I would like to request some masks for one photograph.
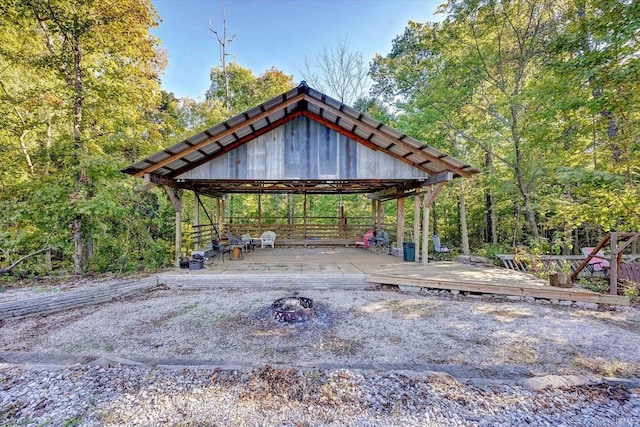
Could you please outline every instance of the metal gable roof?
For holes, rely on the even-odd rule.
[[[299,86],[231,118],[224,122],[211,127],[127,167],[123,172],[139,177],[146,175],[155,176],[164,181],[173,179],[184,173],[224,154],[257,137],[276,128],[289,121],[304,115],[370,148],[384,153],[432,175],[450,171],[455,176],[466,177],[479,172],[476,168],[381,123],[308,86],[303,81]]]

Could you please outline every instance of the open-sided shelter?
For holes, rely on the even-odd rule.
[[[131,165],[124,172],[144,179],[151,185],[163,185],[176,210],[176,257],[180,258],[181,234],[182,190],[188,190],[203,195],[221,198],[230,193],[354,194],[367,193],[372,201],[372,228],[381,223],[382,201],[398,200],[397,245],[401,247],[404,233],[404,197],[424,195],[422,228],[420,228],[420,203],[414,203],[414,238],[419,249],[419,235],[423,235],[423,262],[427,261],[429,209],[443,184],[457,177],[469,177],[479,171],[474,167],[365,115],[313,89],[303,81],[299,86]]]

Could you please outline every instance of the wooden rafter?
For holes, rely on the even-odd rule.
[[[278,120],[256,131],[225,146],[218,143],[220,148],[208,156],[187,165],[172,172],[167,176],[176,177],[185,173],[199,166],[217,158],[262,135],[288,122],[293,120],[302,115],[302,111],[297,111]]]
[[[139,177],[156,170],[201,148],[211,143],[212,139],[219,140],[234,134],[239,128],[252,124],[270,115],[274,111],[265,111],[234,126],[218,134],[213,138],[208,138],[178,153],[168,157],[134,174],[134,176]],[[278,109],[283,109],[304,99],[304,93],[293,97],[277,106]]]
[[[353,117],[348,116],[347,120],[353,122],[357,122],[356,125],[381,138],[389,142],[393,145],[397,145],[418,156],[424,158],[429,162],[435,163],[453,172],[462,177],[470,177],[470,173],[460,168],[457,168],[437,157],[432,156],[424,152],[422,149],[414,147],[407,143],[403,142],[403,138],[394,139],[384,133],[378,128],[372,126]],[[340,118],[345,117],[345,113],[327,104],[320,104],[318,100],[306,94],[304,99],[308,102],[313,104],[320,108],[330,112]],[[330,121],[326,121],[343,130],[333,129],[339,132],[349,132],[348,130]],[[403,161],[403,156],[399,155],[393,156]],[[360,143],[367,140],[363,138],[359,138]],[[396,154],[387,150],[387,154],[391,155]],[[385,147],[376,146],[379,151]],[[419,167],[413,162],[409,161],[415,167]]]
[[[362,144],[368,148],[375,151],[384,151],[384,148],[377,145],[365,139],[335,123],[307,110],[303,114],[315,121],[341,134]],[[387,154],[426,173],[431,172],[422,166],[418,166],[406,158],[390,151],[384,153]]]

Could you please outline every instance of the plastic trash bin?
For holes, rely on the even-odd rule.
[[[415,262],[415,243],[413,242],[403,242],[403,257],[404,261],[411,262]]]

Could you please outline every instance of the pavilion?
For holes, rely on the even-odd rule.
[[[330,230],[314,228],[306,219],[306,194],[367,194],[371,201],[371,221],[364,226],[377,230],[383,227],[383,202],[395,200],[397,204],[396,247],[402,247],[405,230],[405,197],[414,197],[414,235],[417,262],[428,263],[429,222],[430,208],[443,186],[454,178],[468,178],[480,170],[382,123],[310,87],[304,81],[296,87],[221,123],[209,128],[129,166],[123,172],[144,179],[149,187],[159,185],[164,188],[173,205],[176,215],[176,263],[181,256],[182,238],[182,201],[184,189],[196,193],[195,221],[196,241],[200,245],[224,215],[224,197],[229,194],[300,194],[305,196],[305,211],[303,225],[287,230],[287,238],[278,240],[278,244],[348,244],[363,227],[352,227],[340,218],[338,227]],[[207,225],[200,224],[200,207],[204,208],[199,196],[208,196],[216,199],[216,221],[205,211],[211,222]],[[266,226],[262,222],[260,206],[255,223],[234,229],[234,233],[261,232]],[[313,230],[315,236],[310,239],[309,230]]]

